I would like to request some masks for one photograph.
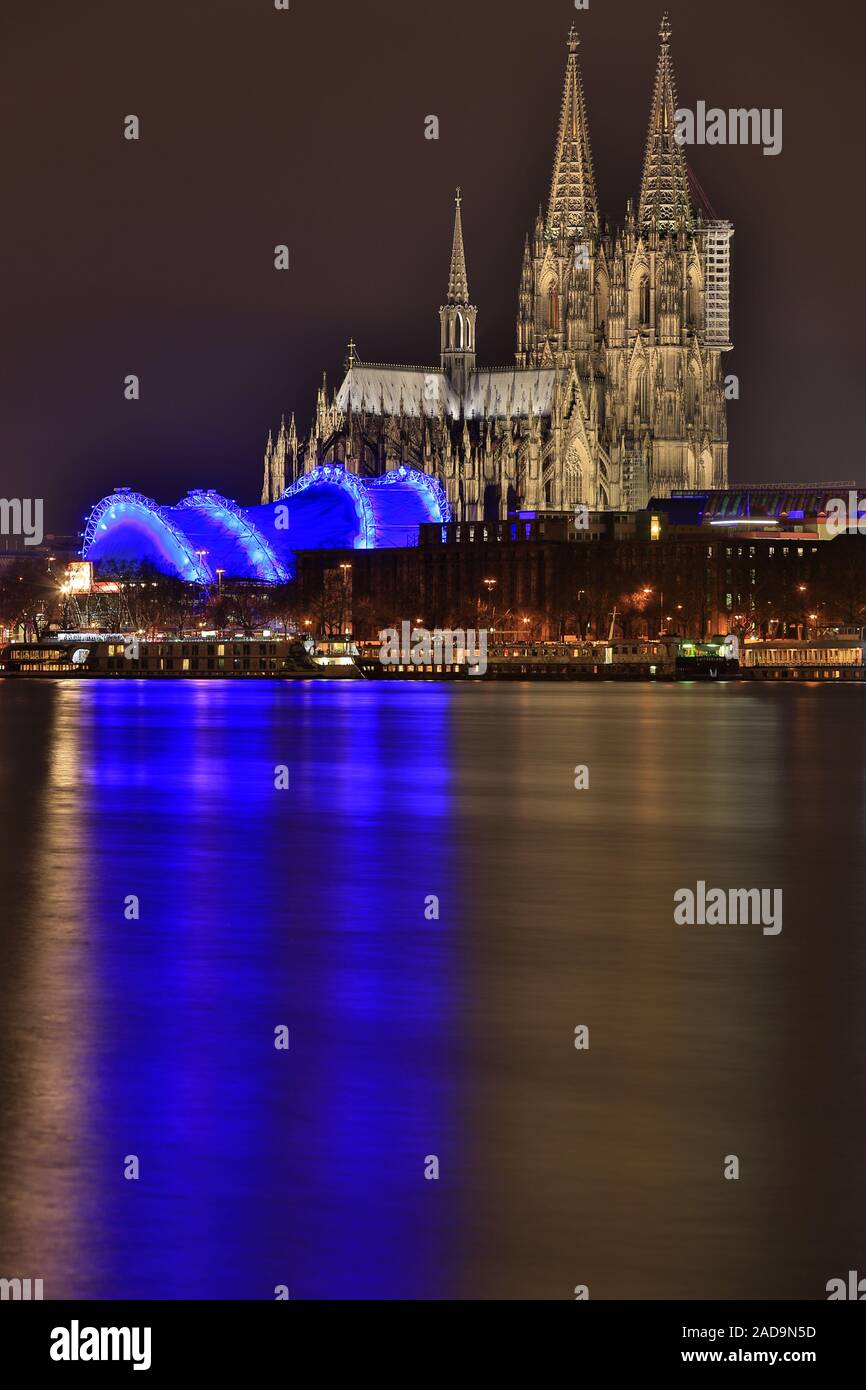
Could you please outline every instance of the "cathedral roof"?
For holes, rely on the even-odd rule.
[[[464,404],[467,419],[482,417],[507,418],[537,416],[549,416],[552,412],[555,382],[558,374],[555,369],[514,368],[486,371],[476,371],[471,374]],[[564,379],[568,372],[559,372],[560,379]]]
[[[443,413],[457,420],[463,413],[468,420],[480,418],[514,418],[551,415],[557,374],[563,381],[568,374],[554,369],[510,368],[471,372],[465,396],[461,398],[445,373],[438,369],[355,364],[347,373],[335,400],[338,411],[365,411],[372,415],[399,416],[436,418]]]
[[[408,417],[438,417],[443,411],[457,419],[460,413],[460,399],[442,369],[356,364],[348,371],[336,399],[337,409],[345,413],[350,407],[354,411],[366,411],[371,414],[399,415],[401,411]]]

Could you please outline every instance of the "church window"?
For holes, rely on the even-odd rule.
[[[550,331],[554,333],[559,333],[559,299],[557,290],[555,285],[549,290],[549,306],[548,319]]]
[[[697,332],[700,326],[701,304],[701,297],[700,288],[695,278],[690,278],[688,288],[688,320],[689,326],[693,332]]]
[[[640,323],[642,327],[647,327],[650,323],[650,289],[648,277],[645,277],[641,280],[639,292],[639,301]]]

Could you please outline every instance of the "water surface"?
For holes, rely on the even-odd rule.
[[[864,698],[860,687],[214,684],[0,682],[0,1276],[43,1277],[47,1298],[271,1298],[280,1284],[295,1298],[570,1298],[581,1283],[597,1298],[824,1298],[827,1279],[865,1265],[866,1031]],[[712,886],[783,888],[784,932],[770,939],[758,927],[676,928],[672,894],[702,879]],[[740,1157],[740,1182],[723,1180],[726,1156]],[[275,1051],[274,1029],[290,1028],[290,1052]],[[576,766],[590,767],[590,790],[574,790]],[[577,1026],[590,1028],[589,1051],[574,1050]],[[275,767],[289,768],[290,790],[275,790]],[[440,1181],[425,1181],[425,1160],[439,1158]],[[141,1163],[138,1182],[123,1178],[130,1155]],[[124,916],[129,896],[140,899],[139,921]]]

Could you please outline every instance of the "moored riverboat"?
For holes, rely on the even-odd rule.
[[[161,639],[152,641],[120,635],[65,634],[61,637],[30,643],[12,643],[0,650],[0,678],[142,679],[308,678],[323,674],[302,642],[292,639],[235,638]]]

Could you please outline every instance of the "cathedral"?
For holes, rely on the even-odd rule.
[[[309,438],[301,443],[293,417],[267,445],[262,501],[275,502],[297,478],[329,462],[368,478],[408,465],[437,478],[457,520],[500,520],[516,510],[636,510],[676,489],[725,488],[728,476],[726,398],[721,355],[730,349],[730,223],[717,218],[688,167],[683,148],[675,138],[677,99],[668,16],[663,17],[639,203],[628,202],[623,226],[613,229],[599,213],[577,33],[571,29],[549,202],[526,240],[519,285],[515,365],[505,369],[485,370],[477,361],[478,310],[471,302],[458,189],[447,296],[440,310],[440,365],[432,368],[364,363],[350,342],[345,378],[334,396],[322,385]]]

